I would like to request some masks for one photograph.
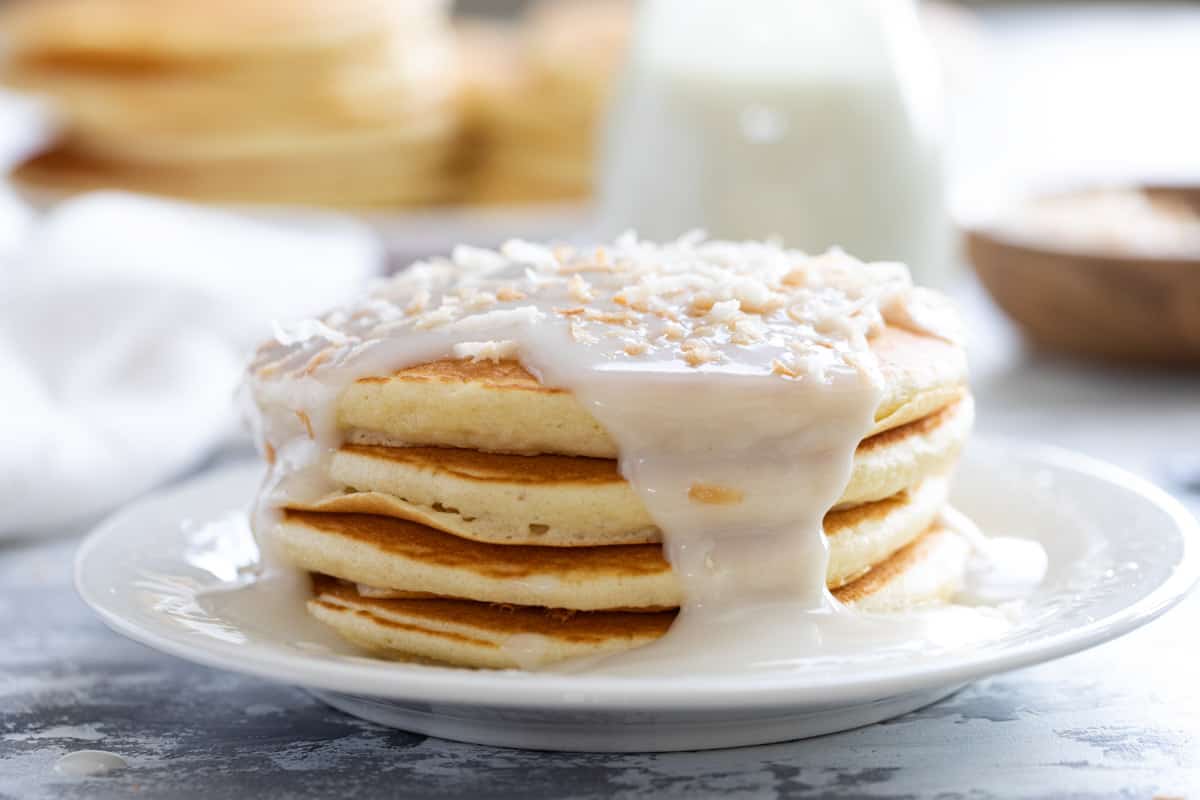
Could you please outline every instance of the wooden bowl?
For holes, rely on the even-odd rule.
[[[1200,258],[1161,257],[1074,252],[1017,239],[998,231],[973,226],[965,231],[968,260],[995,301],[1037,345],[1085,356],[1142,363],[1200,366]],[[1145,187],[1147,194],[1180,199],[1200,211],[1200,187]]]

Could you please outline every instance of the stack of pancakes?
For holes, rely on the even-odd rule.
[[[362,207],[436,203],[451,198],[459,183],[452,165],[458,130],[458,78],[444,0],[57,0],[12,2],[0,21],[7,47],[4,83],[51,97],[63,118],[64,135],[55,148],[19,168],[18,179],[37,186],[66,191],[119,187],[204,201]]]
[[[658,528],[618,469],[616,443],[570,392],[543,386],[516,361],[441,360],[353,382],[338,398],[335,417],[344,442],[325,467],[338,491],[310,504],[285,508],[272,540],[287,559],[315,575],[311,613],[354,642],[389,657],[423,659],[471,667],[532,668],[567,658],[621,651],[657,639],[669,629],[682,599],[679,582],[664,557]],[[886,383],[873,430],[857,447],[852,476],[839,502],[823,519],[830,555],[826,584],[840,601],[863,609],[886,611],[945,600],[960,584],[968,545],[937,522],[946,502],[947,478],[974,417],[962,348],[940,339],[889,326],[871,341]]]
[[[564,0],[536,4],[519,30],[494,29],[486,32],[475,27],[462,32],[466,89],[464,93],[464,121],[477,152],[467,196],[467,201],[487,204],[566,201],[584,198],[591,193],[597,129],[601,123],[618,63],[623,57],[630,24],[630,4],[619,0]]]

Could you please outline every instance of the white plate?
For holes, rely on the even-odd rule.
[[[304,614],[299,603],[238,583],[258,556],[251,540],[236,527],[199,524],[247,505],[262,469],[254,464],[225,469],[134,505],[97,528],[79,548],[74,574],[80,595],[112,628],[144,644],[195,662],[303,686],[336,707],[377,722],[441,737],[488,744],[560,750],[657,751],[749,745],[818,735],[878,721],[932,703],[971,680],[1065,655],[1111,639],[1151,620],[1179,601],[1200,576],[1200,528],[1185,509],[1161,490],[1118,469],[1063,451],[1010,443],[978,441],[969,446],[957,482],[953,501],[991,533],[1040,539],[1049,553],[1049,570],[1021,622],[1001,638],[970,650],[926,660],[852,669],[815,665],[810,669],[753,675],[628,678],[466,670],[391,663],[362,657]]]

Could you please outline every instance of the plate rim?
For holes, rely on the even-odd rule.
[[[1181,502],[1150,481],[1110,463],[1060,447],[1008,437],[975,436],[971,447],[1012,454],[1125,487],[1169,516],[1183,549],[1169,576],[1138,601],[1078,628],[990,653],[963,655],[898,670],[872,670],[847,679],[816,680],[782,672],[751,677],[727,675],[651,677],[568,675],[513,671],[491,671],[407,664],[369,663],[330,664],[290,654],[250,652],[238,644],[211,640],[203,646],[161,632],[115,612],[86,588],[85,569],[90,555],[148,505],[166,502],[203,484],[220,482],[239,470],[248,470],[255,461],[235,462],[148,495],[104,519],[80,543],[73,561],[73,580],[78,596],[111,630],[151,648],[191,662],[298,686],[395,700],[514,709],[553,707],[562,710],[625,710],[704,711],[735,708],[743,710],[857,702],[867,698],[882,698],[933,686],[965,682],[1051,660],[1095,647],[1153,621],[1183,600],[1200,582],[1200,522]]]

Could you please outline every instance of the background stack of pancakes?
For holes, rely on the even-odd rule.
[[[624,54],[630,26],[631,4],[617,0],[564,0],[535,4],[520,29],[468,27],[462,38],[466,70],[465,122],[478,149],[467,201],[486,204],[559,201],[585,198],[591,193],[596,139],[618,65]]]
[[[557,202],[584,199],[591,193],[595,135],[630,26],[630,7],[624,0],[542,0],[517,25],[464,23],[452,31],[447,0],[23,0],[8,5],[0,20],[7,53],[0,78],[8,86],[49,97],[61,118],[63,134],[54,147],[18,168],[20,182],[61,193],[115,187],[214,203],[302,205],[360,208]]]
[[[0,22],[6,41],[5,83],[51,96],[63,119],[65,135],[55,148],[20,168],[19,179],[63,190],[117,187],[215,202],[364,206],[428,204],[453,197],[458,181],[451,167],[459,123],[454,49],[444,0],[57,0],[11,3]]]
[[[328,476],[340,490],[310,505],[285,509],[274,539],[285,558],[315,574],[311,612],[347,638],[387,656],[418,658],[474,667],[535,667],[570,657],[618,651],[651,641],[667,632],[680,603],[680,586],[663,555],[659,532],[635,493],[618,472],[616,445],[593,417],[566,391],[544,387],[516,361],[444,360],[358,380],[340,395],[335,414],[345,442],[328,463]],[[946,500],[947,476],[973,421],[962,350],[942,340],[890,327],[872,341],[887,384],[873,432],[857,449],[852,480],[824,523],[830,554],[827,583],[841,601],[871,610],[890,610],[943,600],[957,590],[968,550],[960,536],[938,526]]]
[[[47,96],[61,112],[65,135],[56,146],[17,171],[20,182],[57,192],[118,188],[220,203],[259,203],[357,208],[558,203],[585,200],[592,194],[599,132],[634,21],[631,0],[537,0],[511,25],[460,19],[452,31],[446,0],[12,0],[0,18],[6,59],[0,82]],[[927,10],[935,32],[951,27],[950,43],[961,42],[963,21],[935,2]]]

